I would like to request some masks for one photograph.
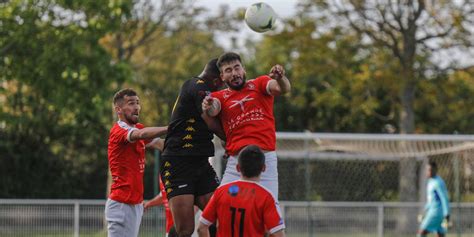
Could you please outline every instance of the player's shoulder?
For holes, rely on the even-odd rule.
[[[260,194],[265,195],[269,195],[267,196],[273,197],[271,191],[267,188],[261,184],[257,182],[252,182],[254,186],[255,186],[258,191],[259,189]]]
[[[267,75],[261,75],[257,77],[253,80],[270,80],[271,78]]]
[[[189,79],[185,82],[185,86],[183,86],[183,89],[185,89],[189,92],[192,93],[204,91],[210,91],[208,86],[203,79],[196,77],[192,77],[194,78]]]
[[[259,196],[263,196],[262,197],[267,195],[271,197],[273,197],[270,190],[258,182],[246,180],[238,180],[227,184],[229,185],[228,189],[231,189],[231,186],[251,187],[251,188],[255,189],[255,190]]]
[[[124,122],[119,120],[119,121],[116,122],[112,128],[111,131],[120,131],[124,130],[127,131],[132,128],[131,126]]]
[[[251,79],[247,81],[247,84],[256,84],[263,83],[267,82],[272,79],[273,78],[271,78],[267,75],[262,75],[255,78],[256,79]]]
[[[224,95],[228,94],[227,95],[231,93],[231,92],[228,88],[224,88],[226,89],[222,89],[217,91],[215,91],[210,94],[214,97],[216,97],[221,98],[219,97],[225,98],[226,96]]]
[[[112,133],[114,133],[124,131],[128,131],[135,128],[141,129],[145,127],[143,124],[139,123],[135,124],[135,126],[132,126],[128,124],[125,122],[119,120],[113,125],[110,131]]]

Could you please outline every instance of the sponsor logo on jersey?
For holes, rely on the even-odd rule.
[[[181,139],[183,140],[192,140],[192,135],[188,134]]]
[[[234,103],[230,106],[228,107],[231,108],[236,107],[238,104],[243,112],[245,110],[244,103],[255,99],[253,98],[251,98],[250,95],[248,95],[246,96],[240,100],[233,100],[230,102]]]
[[[229,194],[233,197],[237,196],[237,195],[239,191],[239,187],[236,185],[231,185],[228,190],[228,194]]]

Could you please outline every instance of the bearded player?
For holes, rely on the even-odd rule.
[[[260,147],[263,151],[265,155],[265,163],[266,169],[262,173],[260,183],[265,187],[270,190],[276,200],[278,200],[278,178],[276,148],[275,119],[273,112],[274,97],[282,95],[289,92],[291,88],[289,80],[286,76],[284,68],[280,65],[276,65],[272,67],[269,74],[260,76],[255,79],[247,81],[245,69],[239,55],[232,52],[221,55],[218,59],[217,64],[219,68],[221,78],[229,88],[212,93],[204,99],[202,104],[203,114],[212,119],[205,119],[206,122],[213,121],[212,117],[217,118],[220,122],[224,130],[226,139],[226,151],[230,154],[221,185],[240,179],[240,175],[236,168],[238,155],[241,150],[248,145],[254,144]],[[209,123],[207,123],[211,126],[216,126]]]

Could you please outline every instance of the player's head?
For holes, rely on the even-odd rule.
[[[223,86],[223,82],[220,78],[220,72],[218,67],[217,64],[218,59],[214,58],[209,61],[206,65],[203,71],[200,76],[203,80],[204,79],[209,86],[212,92],[217,90]]]
[[[115,111],[120,120],[132,125],[138,123],[140,109],[141,109],[139,102],[139,98],[136,92],[133,89],[127,88],[119,91],[114,95],[113,102]]]
[[[258,177],[265,169],[265,156],[262,150],[258,146],[254,145],[249,145],[244,148],[239,154],[238,161],[237,170],[241,172],[242,176],[248,178]]]
[[[437,169],[437,165],[434,161],[430,161],[427,168],[427,177],[432,177],[436,176],[438,168]]]
[[[227,52],[229,53],[225,53],[218,58],[217,65],[220,71],[220,77],[231,89],[238,90],[242,89],[245,84],[246,78],[246,73],[241,61],[240,55],[232,52]]]

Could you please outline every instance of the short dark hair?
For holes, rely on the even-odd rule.
[[[135,96],[138,94],[133,89],[129,88],[125,88],[115,93],[113,100],[113,104],[116,105],[123,102],[124,97],[127,96]]]
[[[240,170],[243,176],[246,177],[250,178],[259,176],[265,164],[265,156],[263,152],[258,146],[254,145],[249,145],[244,148],[240,153],[238,159],[238,163],[240,167]]]
[[[217,63],[218,68],[220,71],[220,69],[223,64],[231,62],[237,60],[242,63],[240,55],[236,53],[232,52],[228,52],[223,54],[218,58]]]
[[[437,171],[438,167],[437,168],[437,163],[433,161],[431,161],[430,160],[429,165],[432,169],[432,170]]]
[[[206,74],[212,75],[216,75],[219,76],[220,72],[220,71],[217,65],[218,59],[219,58],[213,58],[215,59],[211,59],[206,65],[205,70]]]

